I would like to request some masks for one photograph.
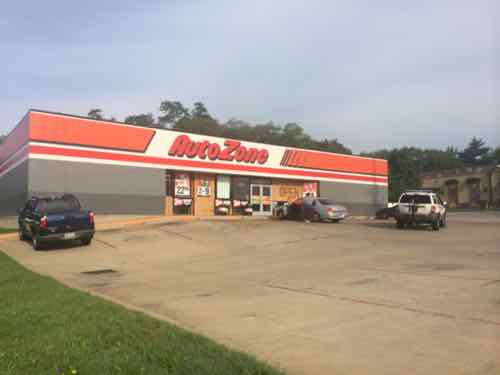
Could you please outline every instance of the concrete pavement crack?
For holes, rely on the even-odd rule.
[[[488,278],[475,278],[467,277],[456,275],[446,275],[438,274],[431,269],[421,272],[416,272],[396,270],[390,270],[378,268],[361,267],[356,268],[363,271],[381,272],[390,273],[407,274],[417,276],[430,276],[444,278],[454,279],[458,279],[470,281],[486,281],[486,284],[494,283],[495,282],[499,282],[500,280],[492,280]],[[484,286],[485,284],[481,285]]]
[[[96,237],[94,237],[94,240],[105,245],[106,246],[110,247],[114,249],[116,249],[118,248],[114,245],[108,242],[103,240]]]
[[[448,319],[468,321],[490,325],[494,325],[500,327],[500,321],[495,321],[486,319],[470,317],[461,317],[451,314],[436,311],[414,308],[396,304],[371,301],[360,298],[340,296],[316,290],[295,288],[272,283],[264,283],[265,286],[273,289],[277,289],[295,293],[319,296],[327,298],[330,298],[346,302],[376,306],[396,310],[400,310],[425,315],[444,318]]]

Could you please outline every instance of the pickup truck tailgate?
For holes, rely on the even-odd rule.
[[[87,212],[66,212],[68,213],[54,214],[47,215],[48,226],[49,230],[53,233],[61,233],[77,231],[82,230],[93,229],[93,225],[90,220],[89,213]]]

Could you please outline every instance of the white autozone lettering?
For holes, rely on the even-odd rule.
[[[168,153],[171,156],[206,159],[207,158],[213,161],[217,160],[230,161],[265,164],[269,157],[269,153],[267,149],[248,148],[242,145],[240,141],[232,140],[224,140],[224,149],[217,143],[212,143],[206,140],[200,141],[194,141],[187,135],[179,135],[174,141],[171,146]]]

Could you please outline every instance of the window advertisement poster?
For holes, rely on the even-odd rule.
[[[230,199],[231,183],[231,177],[229,176],[217,176],[217,199]]]
[[[174,206],[190,206],[192,203],[192,199],[187,199],[175,198],[174,202]]]
[[[175,175],[175,196],[180,197],[190,197],[191,195],[190,182],[190,175],[185,173],[180,173]]]
[[[315,182],[307,182],[309,183],[304,183],[303,190],[303,194],[305,197],[308,193],[315,197],[317,197],[317,183]]]
[[[209,180],[207,179],[200,179],[198,184],[197,191],[197,195],[201,197],[209,197],[210,195],[210,189]]]

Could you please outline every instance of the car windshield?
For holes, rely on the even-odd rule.
[[[67,198],[63,199],[43,200],[38,202],[37,209],[44,214],[51,214],[79,210],[80,206],[79,202],[73,198]]]
[[[323,198],[318,198],[320,199],[316,199],[323,205],[335,205],[335,204],[332,200]]]
[[[413,202],[417,204],[430,204],[431,202],[430,197],[429,195],[417,194],[405,194],[400,198],[400,203],[411,203]]]

